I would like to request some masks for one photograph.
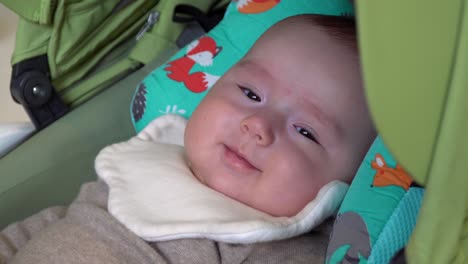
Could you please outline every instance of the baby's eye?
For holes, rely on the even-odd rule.
[[[309,131],[309,130],[298,125],[293,125],[297,132],[303,136],[315,142],[315,143],[319,144],[319,143],[315,137],[312,132]]]
[[[251,90],[247,88],[243,87],[239,86],[241,87],[239,87],[244,94],[250,99],[257,102],[261,102],[261,98]]]

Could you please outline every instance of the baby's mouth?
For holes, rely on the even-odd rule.
[[[252,164],[240,153],[235,149],[228,146],[224,145],[224,152],[223,154],[228,166],[232,167],[236,170],[243,172],[259,171],[259,169],[257,168]]]

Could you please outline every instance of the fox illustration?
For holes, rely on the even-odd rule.
[[[205,67],[213,65],[213,59],[222,51],[222,47],[217,46],[216,42],[209,36],[204,36],[199,39],[194,41],[188,45],[186,53],[183,57],[170,61],[164,70],[168,72],[167,76],[171,79],[178,82],[183,82],[186,87],[191,91],[195,93],[199,93],[205,91],[213,85],[219,78],[219,76],[214,75],[204,72],[200,72],[190,73],[190,71],[195,64]]]
[[[395,168],[388,167],[382,155],[376,153],[375,160],[371,162],[371,167],[377,171],[374,177],[373,184],[371,184],[375,187],[381,187],[393,185],[402,187],[403,189],[408,190],[412,182],[412,179],[402,167],[398,163]]]
[[[281,0],[235,0],[233,1],[237,1],[237,8],[240,13],[251,14],[264,12],[272,8],[277,5],[280,1]]]

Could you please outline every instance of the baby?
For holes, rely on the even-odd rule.
[[[274,216],[293,216],[315,197],[320,188],[332,180],[351,181],[364,155],[376,134],[366,104],[360,72],[359,58],[355,42],[354,23],[349,19],[307,15],[289,18],[275,25],[262,36],[243,59],[229,70],[214,86],[197,108],[189,120],[185,134],[185,147],[192,171],[202,183],[238,201]]]
[[[316,197],[319,190],[332,180],[351,181],[364,155],[376,134],[366,104],[363,90],[353,21],[346,18],[303,15],[284,19],[262,35],[249,52],[214,85],[188,121],[184,138],[185,152],[191,171],[201,183],[241,203],[273,216],[294,216]],[[11,248],[10,255],[17,253],[14,263],[264,263],[323,263],[329,231],[314,231],[301,236],[276,242],[236,245],[203,239],[184,239],[147,243],[125,228],[107,212],[107,190],[101,182],[84,185],[77,199],[67,208],[56,208],[47,210],[1,232],[0,248]]]

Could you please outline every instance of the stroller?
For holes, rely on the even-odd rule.
[[[468,61],[468,21],[465,16],[468,7],[463,0],[447,3],[427,4],[423,7],[411,3],[396,1],[380,3],[356,1],[356,5],[359,30],[359,41],[368,101],[381,137],[390,151],[411,175],[415,182],[426,189],[415,227],[402,255],[410,263],[466,263],[468,248],[468,181],[464,175],[468,153],[468,141],[462,137],[468,130],[468,109],[462,100],[468,96],[465,87],[468,82],[465,72]],[[102,55],[99,65],[92,65],[70,79],[64,78],[54,83],[61,92],[47,98],[64,98],[63,104],[53,102],[54,107],[47,107],[58,120],[54,121],[38,118],[37,127],[42,129],[0,159],[0,226],[19,220],[47,206],[68,203],[76,194],[81,183],[96,178],[92,163],[98,151],[109,144],[126,139],[135,134],[128,109],[122,106],[131,105],[135,88],[139,82],[155,68],[165,62],[178,48],[173,44],[183,30],[190,26],[179,26],[178,30],[171,28],[170,33],[178,31],[169,42],[150,59],[145,59],[144,63],[130,64],[104,82],[92,78],[88,70],[109,69],[109,65],[118,65],[114,59],[128,54],[127,43],[118,42],[112,50],[117,56]],[[138,17],[140,22],[131,32],[136,33],[148,23],[151,12],[146,12]],[[144,10],[161,7],[156,1],[113,1],[118,3],[141,2],[153,2],[155,6],[147,5]],[[216,10],[217,5],[207,2],[197,10]],[[99,87],[83,93],[75,87]],[[90,77],[80,84],[69,85],[84,76]],[[44,16],[35,14],[39,22],[48,23]],[[113,3],[109,12],[123,7]],[[43,58],[36,58],[35,64],[44,65]],[[15,96],[18,101],[28,101],[27,97]],[[14,69],[13,74],[18,76],[25,71]],[[185,13],[180,19],[193,22]],[[364,258],[360,258],[356,263],[366,263]],[[365,202],[356,206],[366,207]],[[396,22],[393,14],[399,14]],[[13,62],[25,59],[18,57]],[[50,69],[52,73],[61,71]]]

